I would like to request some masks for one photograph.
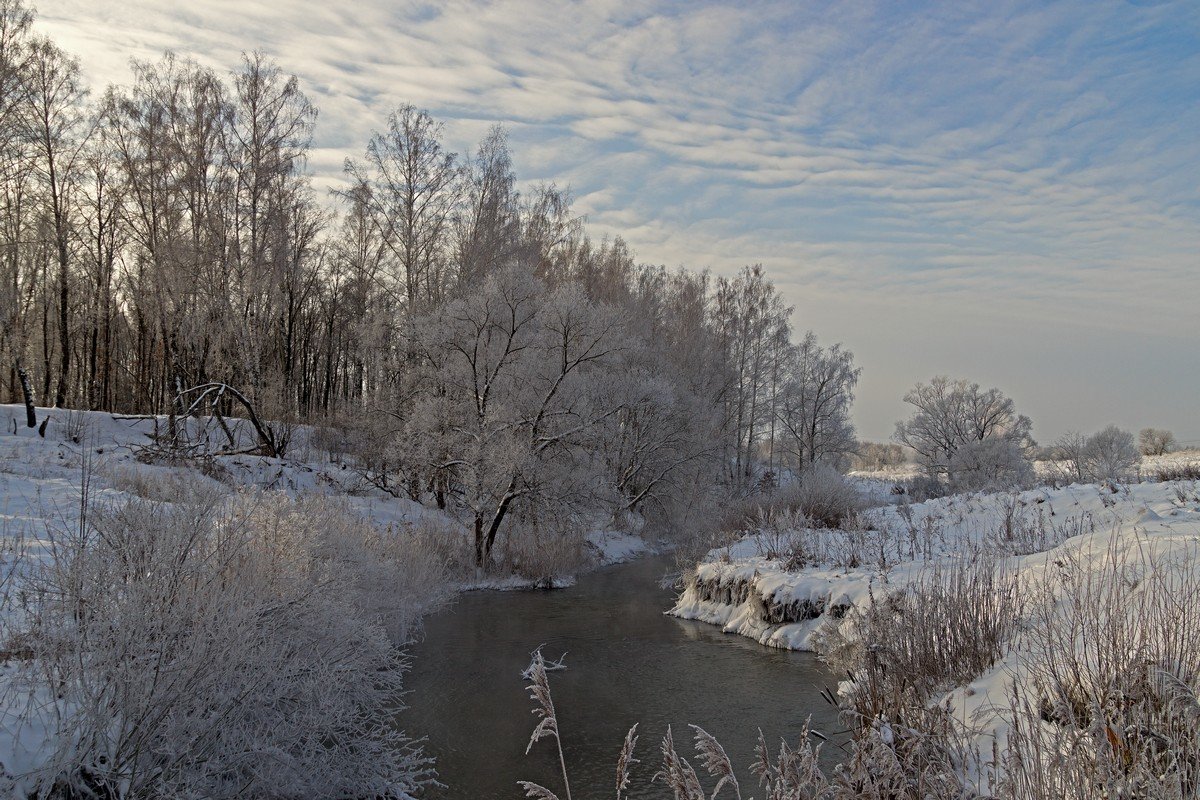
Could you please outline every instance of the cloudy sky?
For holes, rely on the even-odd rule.
[[[336,185],[344,157],[357,154],[392,106],[410,101],[445,121],[448,145],[462,153],[496,120],[508,126],[520,176],[570,185],[594,235],[621,234],[644,261],[732,273],[746,263],[762,262],[795,309],[794,324],[848,345],[864,368],[855,417],[864,438],[886,438],[904,409],[899,397],[914,381],[945,373],[1001,387],[1035,420],[1035,435],[1044,442],[1071,428],[1168,426],[1181,438],[1200,441],[1200,6],[1193,0],[1124,0],[900,2],[625,2],[617,0],[411,3],[394,0],[39,0],[40,28],[80,57],[94,86],[128,81],[130,58],[155,58],[168,48],[225,71],[237,67],[240,52],[259,49],[299,76],[320,112],[311,169],[320,187]]]

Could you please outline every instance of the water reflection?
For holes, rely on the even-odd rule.
[[[640,721],[639,764],[635,766],[631,798],[663,797],[664,787],[648,783],[657,768],[659,738],[671,724],[677,744],[691,754],[690,722],[706,729],[723,743],[747,788],[754,783],[748,769],[759,727],[774,749],[782,737],[794,743],[810,713],[817,731],[840,731],[835,710],[820,697],[820,690],[837,679],[810,654],[774,650],[708,625],[664,616],[673,596],[657,582],[669,566],[667,559],[650,558],[585,575],[574,588],[552,592],[476,592],[462,596],[450,609],[427,620],[425,639],[412,649],[413,668],[408,678],[410,708],[401,716],[405,730],[425,736],[427,751],[437,759],[439,775],[448,788],[429,792],[429,798],[521,798],[516,780],[532,780],[557,790],[561,783],[553,744],[543,739],[527,757],[524,750],[535,721],[520,675],[538,644],[551,659],[566,651],[567,670],[550,673],[575,800],[614,797],[616,757],[627,728]]]

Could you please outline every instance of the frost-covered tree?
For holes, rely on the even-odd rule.
[[[1087,455],[1088,437],[1081,433],[1073,431],[1064,434],[1054,441],[1050,448],[1050,452],[1054,459],[1058,461],[1061,469],[1066,470],[1073,480],[1082,484],[1091,480],[1087,470]]]
[[[1006,438],[991,438],[966,442],[956,450],[949,460],[947,470],[952,490],[957,492],[976,491],[997,491],[1027,487],[1033,484],[1035,476],[1034,470],[1023,446],[1016,441]]]
[[[765,437],[772,447],[776,412],[777,389],[781,381],[781,368],[790,333],[789,318],[792,310],[784,301],[759,264],[746,267],[734,279],[718,278],[714,296],[713,319],[723,356],[722,373],[728,382],[722,396],[728,434],[726,461],[731,471],[729,476],[736,482],[748,482],[755,476],[760,446]]]
[[[1152,456],[1160,456],[1170,452],[1176,448],[1176,442],[1173,434],[1170,430],[1151,428],[1144,428],[1139,432],[1138,439],[1139,449],[1143,455]]]
[[[58,376],[53,396],[56,408],[66,405],[71,376],[72,334],[70,315],[73,258],[76,250],[77,225],[75,196],[78,190],[82,154],[91,128],[83,106],[87,91],[81,80],[79,62],[48,39],[35,39],[31,44],[26,71],[27,79],[25,126],[35,157],[34,168],[43,210],[57,268],[55,282],[58,343]]]
[[[1053,449],[1056,456],[1069,470],[1074,480],[1081,483],[1127,479],[1140,463],[1141,454],[1135,445],[1133,434],[1110,424],[1105,428],[1089,436],[1074,432],[1067,433],[1054,442]]]
[[[930,474],[945,475],[954,481],[956,468],[978,471],[980,458],[996,457],[998,470],[1018,451],[1023,459],[1032,443],[1031,434],[1032,424],[1028,417],[1017,413],[1013,401],[997,389],[982,389],[979,384],[939,376],[927,383],[919,383],[905,395],[904,401],[915,409],[909,419],[897,423],[894,439],[915,451]],[[980,447],[980,443],[989,443],[993,441],[1008,442],[1012,447]],[[960,449],[969,444],[974,451],[955,460]],[[1006,468],[1000,472],[1011,472]]]
[[[369,142],[363,162],[347,161],[346,170],[356,186],[365,187],[365,208],[400,273],[391,280],[390,290],[405,300],[410,314],[439,301],[448,285],[449,235],[455,207],[462,188],[462,172],[457,155],[444,149],[442,143],[442,126],[426,112],[411,105],[402,105],[389,116],[386,132],[376,132]]]
[[[789,350],[784,363],[783,380],[777,405],[777,417],[785,433],[783,447],[800,467],[820,461],[843,466],[856,448],[854,428],[850,418],[850,411],[861,370],[854,365],[853,355],[838,343],[826,348],[819,346],[815,334],[809,331],[801,341]]]
[[[1132,433],[1110,425],[1087,438],[1083,453],[1085,465],[1085,474],[1092,480],[1121,480],[1129,477],[1140,463],[1141,455],[1137,448]]]
[[[497,125],[492,128],[481,142],[473,158],[465,164],[462,201],[454,224],[454,257],[457,263],[457,279],[464,291],[472,291],[490,274],[512,263],[520,240],[520,218],[519,197],[505,130]]]
[[[600,390],[603,381],[616,379],[608,368],[621,346],[621,319],[613,310],[589,304],[578,287],[565,286],[550,290],[526,270],[511,268],[491,276],[477,292],[449,303],[435,315],[417,320],[417,349],[426,366],[428,391],[422,392],[403,436],[425,440],[430,469],[449,474],[447,482],[471,516],[477,566],[489,565],[496,539],[515,505],[580,502],[593,494],[598,481],[588,454],[587,440],[625,405],[622,398]]]
[[[854,468],[864,470],[878,470],[888,467],[901,465],[905,463],[907,455],[903,446],[895,443],[865,442],[860,442],[853,461]]]
[[[31,216],[29,212],[33,159],[28,157],[31,149],[24,129],[29,85],[30,36],[33,14],[22,0],[0,0],[0,354],[8,377],[6,381],[10,402],[19,398],[27,406],[27,427],[37,426],[32,384],[25,358],[31,318],[26,287],[32,283],[27,252],[32,251],[30,231]]]

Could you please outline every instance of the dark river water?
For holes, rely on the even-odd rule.
[[[425,738],[426,753],[436,758],[439,779],[447,788],[428,790],[426,797],[484,800],[524,797],[517,780],[541,782],[565,800],[553,741],[544,738],[525,756],[526,743],[536,721],[520,674],[538,644],[551,659],[565,652],[567,669],[549,674],[575,800],[615,797],[615,762],[627,728],[639,721],[639,745],[629,798],[658,798],[670,795],[661,783],[649,783],[660,764],[659,742],[671,724],[677,748],[699,769],[688,724],[696,724],[718,737],[733,760],[746,797],[755,782],[749,771],[759,727],[774,751],[782,737],[794,745],[809,714],[815,729],[830,735],[842,730],[835,711],[819,694],[822,686],[834,687],[837,678],[810,654],[775,650],[704,624],[664,616],[674,594],[658,585],[670,562],[655,556],[581,576],[575,587],[549,592],[470,592],[459,597],[452,607],[427,619],[425,638],[411,649],[412,667],[407,679],[409,708],[400,716],[405,730]],[[826,743],[823,760],[838,760],[836,746]]]

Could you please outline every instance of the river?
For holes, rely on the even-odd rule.
[[[412,666],[405,685],[411,692],[400,722],[408,732],[425,737],[426,753],[436,758],[439,779],[447,788],[427,791],[426,797],[462,800],[501,800],[524,797],[517,780],[540,782],[564,798],[553,741],[544,738],[525,756],[526,743],[536,721],[520,674],[538,645],[551,660],[565,652],[567,669],[549,674],[575,800],[615,797],[615,762],[627,728],[638,721],[640,738],[629,798],[660,798],[669,795],[661,783],[649,783],[661,762],[658,747],[668,724],[672,726],[677,749],[701,769],[693,754],[691,723],[718,737],[735,763],[746,797],[754,781],[749,771],[759,727],[775,752],[782,737],[794,745],[809,714],[815,729],[830,734],[842,730],[835,709],[820,697],[821,686],[834,687],[837,678],[811,654],[776,650],[702,623],[679,620],[662,613],[673,604],[673,592],[659,585],[671,563],[667,557],[650,557],[584,574],[574,587],[548,592],[471,592],[461,595],[450,608],[426,619],[424,639],[411,648]],[[826,744],[823,761],[837,760],[834,745]]]

